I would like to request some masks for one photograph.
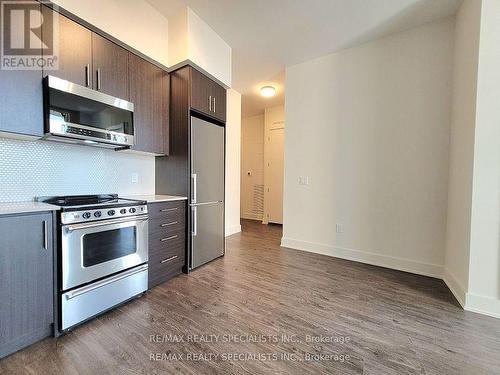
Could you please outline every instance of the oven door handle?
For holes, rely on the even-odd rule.
[[[105,286],[125,278],[147,270],[148,270],[148,265],[146,264],[140,267],[127,271],[123,272],[123,273],[112,277],[97,283],[87,286],[69,292],[65,294],[66,299],[71,299],[94,290]]]
[[[140,216],[134,216],[121,219],[105,220],[105,221],[90,223],[85,223],[65,226],[66,230],[69,232],[76,230],[105,226],[124,223],[135,222],[148,221],[148,215],[142,215]]]

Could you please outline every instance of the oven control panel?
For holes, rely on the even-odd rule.
[[[61,220],[62,224],[70,224],[84,222],[103,220],[108,220],[116,218],[120,218],[133,216],[147,214],[147,205],[141,205],[137,206],[108,208],[92,209],[84,209],[77,211],[63,212],[61,215]]]

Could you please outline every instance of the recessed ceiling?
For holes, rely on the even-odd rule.
[[[168,18],[176,13],[184,6],[188,6],[218,33],[233,48],[233,88],[243,94],[243,117],[262,113],[264,108],[284,103],[284,67],[299,63],[375,39],[396,32],[411,28],[455,13],[462,0],[146,0],[154,7]],[[272,98],[262,98],[259,94],[259,88],[267,84],[274,85],[278,90],[277,95]]]

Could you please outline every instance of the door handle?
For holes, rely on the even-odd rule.
[[[44,235],[43,246],[44,250],[48,250],[48,245],[49,247],[48,240],[48,222],[44,220],[43,223],[43,237]]]
[[[166,238],[163,238],[159,241],[163,242],[174,239],[178,237],[178,235],[174,235]]]
[[[165,212],[174,211],[178,209],[176,206],[175,208],[161,209],[160,212]]]
[[[170,257],[161,261],[160,263],[163,264],[178,258],[178,256],[176,255],[171,257]]]
[[[192,212],[192,236],[197,236],[197,208],[198,207],[194,206],[192,208],[191,214]]]
[[[212,97],[210,94],[209,99],[209,111],[212,112]]]
[[[197,174],[193,173],[191,176],[193,185],[192,186],[192,202],[193,204],[196,203],[197,199]]]
[[[178,224],[178,221],[175,221],[173,222],[161,224],[161,227],[165,227],[173,225]]]
[[[90,85],[90,66],[88,63],[85,67],[86,83],[86,87],[89,87]]]
[[[214,108],[213,112],[216,113],[216,98],[214,95],[213,102],[213,108]]]
[[[100,282],[98,282],[88,286],[85,286],[76,290],[68,292],[66,295],[66,299],[69,300],[80,295],[87,293],[105,286],[115,282],[134,275],[144,271],[148,270],[148,265],[144,265],[134,269],[130,270],[109,278]]]
[[[104,220],[99,222],[91,223],[85,223],[65,226],[67,231],[70,232],[77,230],[92,228],[96,227],[107,226],[115,224],[128,223],[132,223],[130,224],[137,223],[143,221],[148,221],[148,215],[142,215],[140,216],[134,216],[126,218],[110,220]]]
[[[101,72],[99,67],[96,71],[97,90],[98,91],[100,91],[101,87]]]

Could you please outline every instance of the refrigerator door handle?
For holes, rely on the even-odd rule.
[[[191,176],[192,182],[192,202],[193,204],[197,202],[197,176],[194,172]]]
[[[197,236],[197,209],[196,205],[191,207],[192,211],[191,210],[192,217],[192,236]]]

